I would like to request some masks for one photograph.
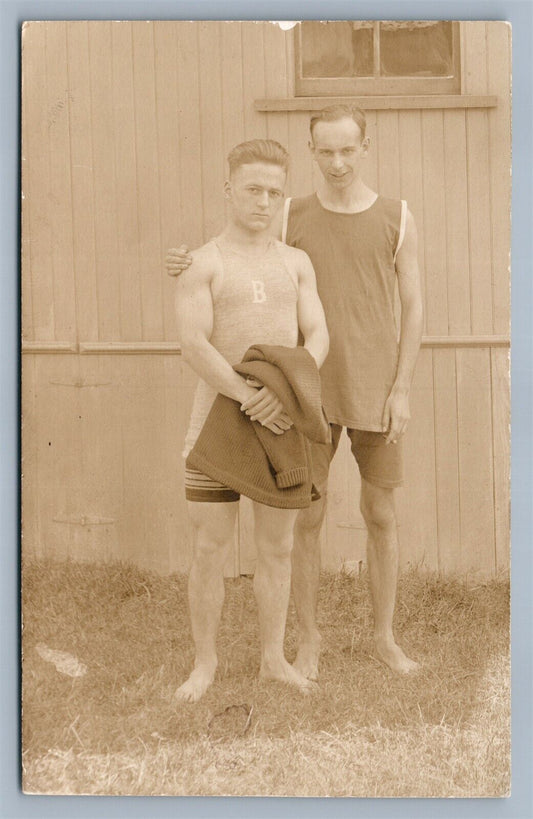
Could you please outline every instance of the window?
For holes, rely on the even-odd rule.
[[[460,93],[460,61],[458,24],[447,21],[356,21],[330,22],[305,21],[296,27],[296,94],[302,96],[325,95],[395,95]]]

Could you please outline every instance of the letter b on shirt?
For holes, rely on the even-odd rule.
[[[266,302],[267,298],[266,295],[264,282],[260,280],[251,280],[253,291],[253,303],[261,303]]]

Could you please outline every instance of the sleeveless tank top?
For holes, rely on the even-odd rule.
[[[405,207],[400,201],[378,197],[370,207],[359,213],[337,213],[324,208],[314,193],[308,197],[292,199],[289,204],[286,242],[303,250],[309,255],[315,269],[318,291],[325,311],[330,337],[329,354],[321,370],[324,406],[330,422],[359,430],[381,431],[381,420],[385,402],[396,377],[398,353],[398,332],[394,312],[394,297],[396,277],[395,255],[401,244]]]
[[[234,249],[221,238],[212,241],[221,259],[223,276],[213,287],[214,322],[210,342],[224,357],[232,365],[240,362],[248,348],[254,344],[271,344],[296,347],[298,340],[298,324],[297,309],[298,295],[297,284],[287,267],[281,253],[281,243],[272,238],[263,256],[251,256]],[[196,391],[183,454],[185,458],[197,439],[217,394],[216,390],[200,378]]]

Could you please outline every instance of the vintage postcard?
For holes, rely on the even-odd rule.
[[[189,21],[27,21],[22,30],[23,791],[42,794],[420,797],[503,797],[510,791],[509,534],[509,452],[511,29],[504,21]]]

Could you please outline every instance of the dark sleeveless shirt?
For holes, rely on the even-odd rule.
[[[395,255],[400,239],[402,202],[379,196],[369,208],[359,213],[344,214],[325,209],[314,194],[308,197],[292,199],[289,206],[286,243],[305,251],[312,261],[316,274],[318,291],[325,311],[330,337],[329,354],[321,370],[324,406],[330,422],[361,430],[381,431],[384,405],[396,377],[398,354],[398,332],[394,311],[394,298],[396,278]]]

